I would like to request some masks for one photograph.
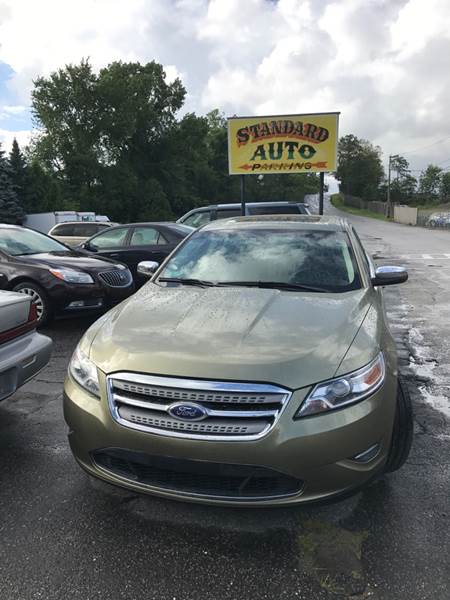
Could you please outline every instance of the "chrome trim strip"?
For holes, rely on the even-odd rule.
[[[250,418],[272,417],[277,415],[278,410],[244,411],[232,411],[211,409],[203,407],[207,416],[211,417]],[[113,393],[116,401],[130,406],[134,406],[167,413],[170,406],[176,403],[173,402],[169,404],[157,404],[129,398],[123,396],[117,393]]]
[[[292,395],[290,390],[270,384],[256,384],[185,379],[172,378],[122,372],[107,375],[106,382],[108,403],[113,420],[120,425],[128,428],[155,435],[197,440],[230,442],[241,441],[252,441],[264,437],[275,425],[284,411]],[[271,414],[274,418],[273,422],[268,424],[259,434],[241,435],[205,435],[167,430],[145,426],[123,419],[118,412],[118,407],[114,399],[113,388],[115,379],[126,381],[133,384],[151,385],[175,389],[198,390],[208,392],[228,392],[262,394],[281,394],[280,408],[275,415]],[[252,415],[253,419],[259,413],[255,412]],[[227,411],[226,416],[230,416]]]
[[[247,383],[240,383],[225,381],[186,379],[182,378],[147,375],[129,372],[119,372],[108,375],[108,379],[118,379],[126,381],[133,384],[140,383],[144,385],[152,385],[180,389],[180,388],[210,392],[229,392],[272,394],[282,394],[291,393],[288,389],[269,384]]]

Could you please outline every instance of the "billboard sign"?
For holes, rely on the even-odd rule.
[[[272,174],[318,172],[329,172],[337,169],[338,113],[326,113],[257,117],[233,117],[228,120],[228,153],[230,174]]]

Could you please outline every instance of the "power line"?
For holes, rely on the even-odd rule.
[[[417,149],[404,152],[398,152],[398,154],[402,155],[414,153],[418,152],[422,150],[426,149],[444,142],[450,139],[450,136],[447,137],[442,139],[425,146],[418,148]]]

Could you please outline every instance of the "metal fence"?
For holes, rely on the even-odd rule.
[[[450,229],[450,212],[440,212],[438,211],[434,212],[419,210],[417,218],[417,225],[434,229],[438,228],[443,229]]]
[[[367,210],[377,213],[382,214],[386,214],[386,203],[377,201],[365,201],[358,197],[348,195],[344,195],[344,203],[345,205]]]

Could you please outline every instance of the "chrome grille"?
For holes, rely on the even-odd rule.
[[[274,425],[290,397],[290,391],[271,385],[192,380],[149,376],[130,373],[119,373],[108,377],[108,401],[113,418],[121,425],[143,431],[178,437],[185,437],[201,439],[254,439],[264,436]],[[201,413],[200,419],[193,419],[170,413],[174,408],[185,407],[184,402]]]
[[[107,285],[111,287],[123,287],[128,286],[131,282],[132,279],[131,272],[127,269],[120,270],[118,269],[108,271],[100,272],[98,275],[99,279]]]

